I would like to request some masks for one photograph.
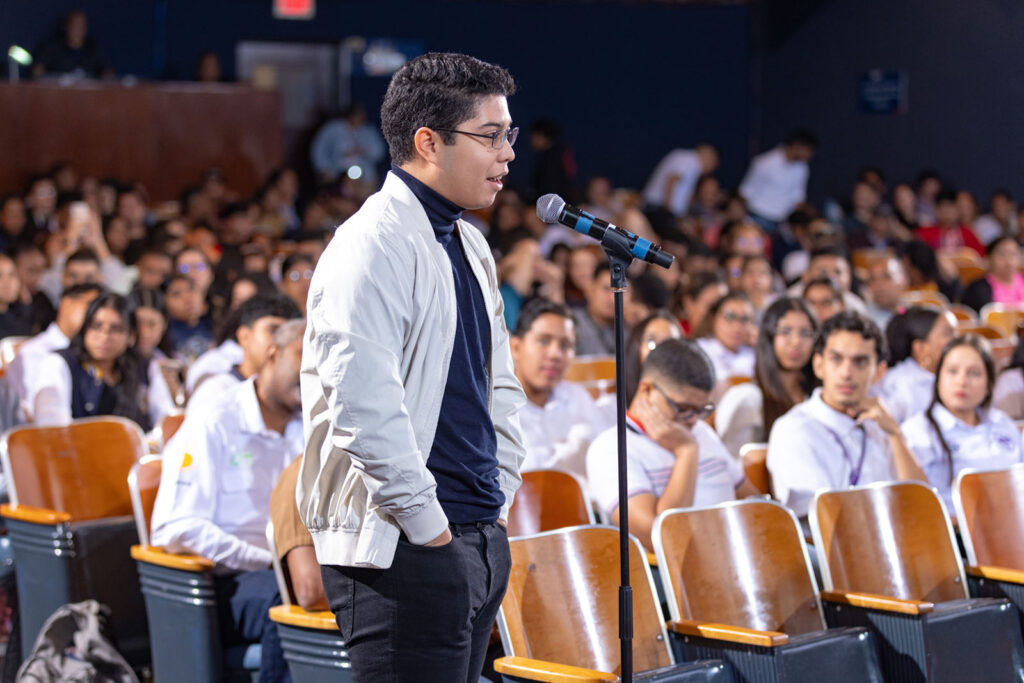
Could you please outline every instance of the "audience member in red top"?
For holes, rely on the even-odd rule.
[[[918,228],[916,236],[934,249],[954,249],[962,247],[970,248],[981,256],[985,254],[984,247],[970,228],[959,222],[959,211],[957,205],[957,195],[955,190],[947,188],[941,191],[936,198],[935,212],[936,216],[936,224],[931,226]]]

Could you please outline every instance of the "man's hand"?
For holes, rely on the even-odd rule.
[[[449,528],[445,528],[443,532],[439,536],[424,544],[425,547],[440,547],[449,544],[452,540],[452,535]]]
[[[868,420],[873,420],[889,437],[902,435],[899,423],[891,416],[877,397],[867,397],[862,404],[862,410],[857,416],[857,420],[858,424],[862,424]]]
[[[644,397],[640,397],[637,401],[635,414],[647,432],[648,436],[662,447],[678,455],[681,448],[692,446],[696,448],[696,442],[690,430],[685,426],[673,420],[662,410]]]

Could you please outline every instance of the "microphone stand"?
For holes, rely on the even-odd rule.
[[[633,667],[632,647],[633,633],[633,604],[630,577],[628,505],[628,486],[626,450],[627,429],[626,424],[625,369],[625,344],[623,295],[628,285],[626,272],[634,258],[628,244],[606,234],[601,246],[609,257],[611,285],[614,295],[615,352],[616,366],[616,402],[618,449],[618,458],[620,565],[621,578],[619,592],[619,635],[621,647],[621,667],[620,680],[624,683],[632,683]]]

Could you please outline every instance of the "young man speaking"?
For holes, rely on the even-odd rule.
[[[306,446],[297,492],[298,509],[314,540],[329,603],[345,641],[356,681],[475,681],[479,679],[491,628],[507,584],[510,558],[504,523],[520,480],[519,467],[524,455],[517,413],[525,398],[513,372],[494,263],[483,235],[460,219],[462,210],[488,207],[502,187],[518,130],[512,126],[506,98],[514,92],[514,81],[504,69],[460,54],[427,54],[404,65],[392,78],[381,109],[382,125],[393,163],[382,189],[342,226],[320,260],[311,283],[301,379]]]

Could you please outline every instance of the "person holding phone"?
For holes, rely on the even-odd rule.
[[[881,481],[914,479],[928,481],[907,445],[898,422],[891,417],[879,399],[868,396],[869,387],[885,372],[887,355],[886,343],[879,328],[867,317],[854,312],[845,311],[827,320],[821,328],[812,357],[812,369],[822,384],[806,401],[797,405],[775,422],[770,433],[767,460],[775,497],[801,517],[806,517],[813,494],[820,489],[837,489]]]

